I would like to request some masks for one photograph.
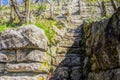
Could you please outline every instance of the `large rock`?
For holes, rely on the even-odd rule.
[[[43,30],[33,25],[29,25],[27,26],[21,27],[17,29],[8,29],[2,32],[1,31],[0,38],[0,50],[7,49],[12,49],[27,48],[36,48],[40,49],[44,51],[47,49],[47,38]]]
[[[114,12],[113,16],[108,20],[108,19],[103,20],[99,22],[95,22],[89,25],[85,25],[84,29],[86,41],[85,43],[86,49],[86,53],[91,59],[91,61],[90,61],[92,65],[91,66],[91,70],[94,71],[104,70],[111,69],[118,67],[120,67],[120,56],[119,58],[120,54],[120,6],[118,10],[115,14]]]
[[[119,80],[120,78],[119,76],[120,70],[119,71],[120,65],[120,6],[117,11],[114,13],[110,19],[105,19],[101,21],[94,22],[89,25],[85,24],[83,28],[85,34],[84,36],[85,42],[86,54],[90,61],[86,61],[89,62],[85,64],[89,64],[83,67],[89,69],[88,71],[91,71],[88,76],[88,79],[86,80]]]
[[[112,70],[102,71],[98,73],[93,72],[89,73],[88,78],[88,80],[120,80],[120,69],[114,69],[116,70]]]

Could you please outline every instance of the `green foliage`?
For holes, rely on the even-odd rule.
[[[1,25],[0,26],[0,32],[1,32],[8,28],[15,28],[17,27],[8,26],[5,24]]]
[[[38,10],[42,10],[44,12],[46,9],[46,5],[44,4],[42,4],[38,6]]]
[[[5,25],[0,25],[0,32],[5,30],[6,28],[7,30],[7,26]]]
[[[58,22],[53,20],[49,20],[44,19],[40,20],[40,21],[35,23],[35,25],[44,30],[47,37],[48,37],[49,43],[50,45],[52,42],[53,37],[54,38],[56,34],[54,30],[53,31],[53,26],[55,26],[59,28],[63,25],[59,24],[58,23]]]

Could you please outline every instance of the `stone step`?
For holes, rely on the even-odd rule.
[[[75,29],[73,28],[68,28],[67,31],[69,33],[81,33],[82,27],[79,27]]]
[[[82,25],[84,23],[79,23],[75,24],[71,23],[68,23],[69,28],[73,27],[74,25],[74,27],[77,26],[75,27]]]
[[[60,48],[61,47],[79,47],[80,39],[71,40],[67,39],[62,41],[59,43]]]
[[[57,54],[54,56],[66,57],[80,57],[80,54],[73,53],[71,54],[67,53],[69,54]]]
[[[71,80],[81,80],[83,72],[82,74],[82,67],[80,66],[75,66],[77,67],[73,67],[71,71],[71,75],[69,76],[71,76]]]
[[[82,33],[77,32],[79,33],[77,33],[73,32],[71,33],[66,33],[65,36],[72,37],[79,37]]]
[[[83,20],[79,20],[78,19],[74,20],[71,20],[71,23],[74,24],[79,24],[83,23]]]
[[[80,25],[69,24],[68,26],[69,26],[67,29],[67,31],[74,30],[81,30],[82,28],[82,24]]]
[[[56,52],[57,54],[61,53],[59,54],[75,54],[73,53],[80,54],[81,53],[81,49],[79,48],[73,48],[63,47],[59,47]]]
[[[76,56],[72,55],[74,56],[66,56],[59,54],[58,53],[55,57],[55,59],[53,61],[53,65],[56,66],[64,66],[68,67],[79,66],[81,65],[80,60],[81,62],[81,58],[75,55]],[[67,54],[66,53],[66,55],[67,55]]]
[[[69,76],[69,68],[67,67],[59,67],[55,69],[53,76],[51,80],[64,80],[62,79],[67,80],[68,80]]]
[[[72,40],[73,41],[77,40],[81,40],[81,37],[71,37],[65,36],[63,40],[64,41],[68,40],[66,41]]]
[[[53,74],[54,78],[53,76],[52,80],[64,80],[62,79],[66,80],[70,80],[68,79],[73,80],[81,80],[82,76],[82,72],[81,69],[82,71],[81,66],[76,66],[71,68],[67,67],[60,67],[56,69],[54,75]],[[70,73],[71,73],[71,74],[70,75]]]
[[[72,15],[72,17],[71,15],[72,19],[77,20],[78,19],[79,21],[81,16],[79,15]]]

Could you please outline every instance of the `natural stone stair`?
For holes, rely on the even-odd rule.
[[[56,60],[54,61],[53,62],[54,65],[59,67],[55,70],[58,70],[54,73],[58,76],[57,77],[59,76],[60,78],[60,76],[64,78],[62,79],[61,77],[62,80],[64,79],[67,80],[81,80],[82,76],[82,65],[83,65],[81,61],[82,61],[82,60],[81,56],[82,57],[81,52],[82,48],[81,50],[80,45],[81,36],[80,38],[81,32],[81,27],[83,26],[79,26],[83,23],[82,19],[81,21],[79,16],[78,18],[74,17],[75,16],[75,15],[71,17],[72,20],[69,23],[68,21],[68,26],[65,34],[62,40],[59,44],[58,50],[57,51]],[[66,75],[62,75],[62,73],[66,73]],[[75,20],[72,18],[73,17],[75,18]],[[58,79],[54,79],[52,80],[56,80]]]

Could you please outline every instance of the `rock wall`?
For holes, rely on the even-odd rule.
[[[8,29],[0,33],[0,80],[47,80],[47,76],[49,72],[51,67],[50,66],[51,59],[49,54],[45,51],[47,51],[47,41],[48,41],[46,36],[45,35],[44,31],[40,29],[33,25],[29,25],[24,27],[20,27],[17,29]]]
[[[106,19],[101,21],[92,23],[89,25],[88,25],[85,23],[83,28],[85,36],[84,34],[84,37],[85,43],[84,47],[86,52],[85,52],[87,57],[85,59],[87,63],[83,63],[85,64],[84,69],[85,74],[83,75],[88,75],[88,78],[85,80],[119,80],[120,78],[120,31],[119,33],[120,27],[120,6],[117,11],[114,13],[110,19]]]

